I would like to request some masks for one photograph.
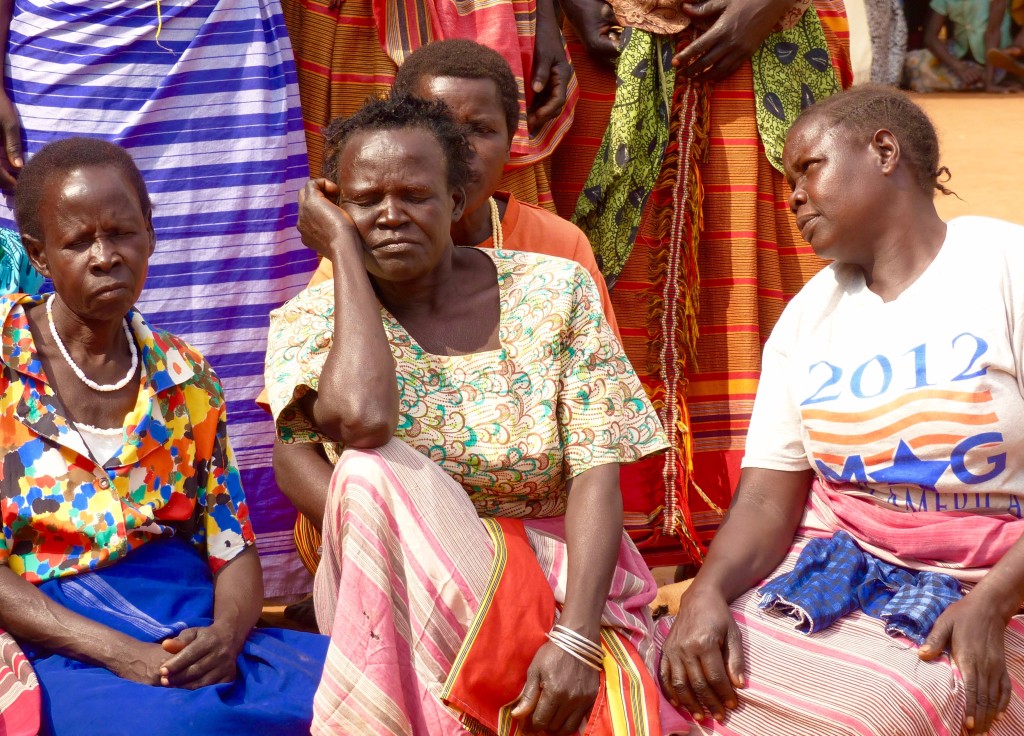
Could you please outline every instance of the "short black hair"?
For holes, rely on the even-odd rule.
[[[470,175],[470,150],[463,128],[456,122],[447,106],[438,101],[427,101],[405,93],[395,91],[385,97],[369,100],[355,113],[347,119],[339,118],[331,122],[324,131],[327,146],[323,172],[325,178],[338,183],[338,158],[346,143],[357,133],[418,128],[425,130],[434,136],[441,148],[447,164],[447,180],[450,189],[465,188]]]
[[[931,195],[936,189],[944,194],[951,194],[940,179],[947,182],[950,175],[948,168],[939,166],[940,152],[936,129],[929,117],[908,95],[891,87],[880,85],[863,85],[819,101],[801,115],[800,119],[823,117],[831,123],[855,134],[871,136],[880,129],[888,129],[899,142],[901,151],[914,171],[919,185],[925,193]]]
[[[130,154],[121,146],[99,138],[71,137],[48,143],[27,161],[18,177],[14,192],[14,206],[16,222],[22,234],[38,241],[43,240],[39,211],[45,188],[54,177],[68,175],[73,171],[88,167],[109,167],[118,170],[135,190],[143,213],[148,216],[153,209],[144,179]]]
[[[519,104],[520,96],[519,86],[507,61],[495,50],[467,39],[449,39],[434,42],[419,48],[408,57],[397,72],[393,89],[414,94],[423,79],[439,77],[450,77],[460,79],[488,79],[494,82],[504,109],[510,142],[519,126],[520,108]]]

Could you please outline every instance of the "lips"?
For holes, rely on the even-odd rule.
[[[818,213],[810,213],[797,217],[796,223],[798,228],[805,240],[809,240],[809,234],[808,229],[816,222],[819,217]]]

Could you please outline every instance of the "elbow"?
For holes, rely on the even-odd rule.
[[[325,433],[335,438],[346,448],[371,449],[383,446],[394,436],[398,421],[397,413],[387,413],[370,408],[357,407],[350,410],[332,411],[322,418],[321,428]]]

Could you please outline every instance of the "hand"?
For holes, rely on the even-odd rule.
[[[604,0],[561,0],[561,6],[565,14],[591,56],[600,62],[608,64],[614,67],[620,54],[619,42],[619,28],[612,6]]]
[[[162,649],[172,656],[162,664],[160,681],[162,685],[192,690],[209,685],[233,682],[237,673],[236,659],[240,650],[232,633],[215,624],[211,626],[185,629],[176,638],[163,640]]]
[[[170,656],[160,644],[136,641],[126,651],[122,652],[111,671],[123,679],[154,686],[160,685],[160,671],[164,663]]]
[[[683,0],[682,11],[694,19],[696,28],[707,28],[672,60],[682,74],[700,82],[719,80],[731,75],[744,62],[750,59],[781,18],[792,5],[792,0]]]
[[[12,192],[18,175],[24,164],[21,147],[21,127],[20,118],[14,104],[6,94],[0,89],[0,133],[3,137],[3,145],[5,149],[6,155],[0,157],[0,189],[8,193]]]
[[[297,227],[304,244],[325,258],[331,259],[333,255],[333,245],[341,240],[350,240],[354,237],[356,243],[362,242],[353,222],[347,213],[331,201],[339,196],[340,191],[337,185],[326,179],[311,179],[299,193],[299,213]]]
[[[937,620],[924,645],[918,652],[922,660],[934,660],[949,648],[963,678],[966,692],[966,709],[964,725],[970,734],[986,734],[996,717],[1007,708],[1011,695],[1011,685],[1006,666],[1004,643],[1007,621],[995,612],[997,608],[969,594],[949,607]]]
[[[702,720],[711,715],[718,721],[724,721],[725,710],[734,708],[739,704],[735,688],[743,688],[745,666],[741,642],[741,636],[726,600],[717,594],[687,591],[681,599],[680,608],[664,647],[660,670],[660,677],[663,690],[674,707],[685,706],[696,720]]]
[[[532,85],[533,95],[527,114],[528,129],[532,135],[536,134],[546,122],[554,118],[560,113],[566,102],[568,86],[572,70],[565,53],[562,36],[553,12],[543,14],[538,7],[535,51],[533,65]]]
[[[526,683],[511,714],[513,718],[522,719],[528,732],[538,731],[561,735],[575,733],[594,705],[599,689],[600,682],[599,673],[550,642],[546,642],[537,652],[528,670]]]
[[[964,84],[969,88],[979,87],[985,85],[985,76],[981,67],[971,63],[959,62],[954,69],[954,71]]]

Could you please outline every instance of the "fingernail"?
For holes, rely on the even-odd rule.
[[[725,704],[727,708],[731,709],[736,707],[736,701],[734,700],[727,700]]]
[[[540,82],[534,82],[532,86],[534,93],[538,93],[542,91],[544,87],[543,86]]]
[[[18,167],[23,167],[24,163],[23,159],[20,157],[16,157],[14,161],[14,165]]]

